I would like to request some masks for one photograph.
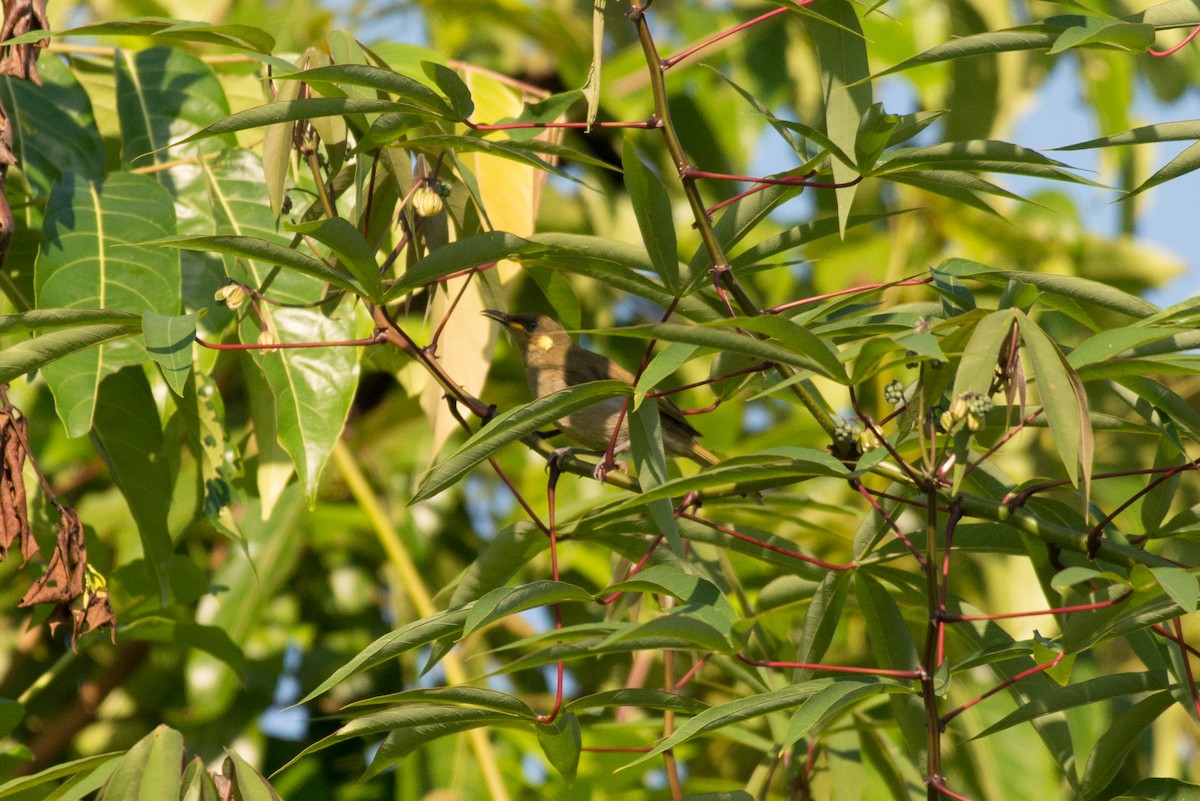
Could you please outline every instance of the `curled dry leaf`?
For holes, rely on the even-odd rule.
[[[24,565],[38,552],[38,544],[32,535],[28,519],[27,497],[23,477],[23,469],[25,460],[24,437],[25,422],[6,409],[0,411],[0,451],[3,457],[0,466],[0,560],[6,558],[8,549],[16,542],[21,551]]]
[[[3,0],[4,19],[0,31],[0,42],[38,30],[49,31],[50,27],[46,11],[47,0]],[[36,63],[38,53],[48,42],[48,38],[34,43],[6,46],[0,53],[0,74],[28,80],[37,85],[41,85]]]
[[[48,619],[52,634],[56,632],[59,625],[71,624],[73,646],[81,634],[105,626],[115,626],[116,620],[111,608],[103,576],[87,565],[83,528],[77,514],[71,509],[63,508],[57,531],[57,541],[50,562],[42,576],[32,585],[20,602],[19,607],[27,607],[42,603],[53,603],[57,606]]]

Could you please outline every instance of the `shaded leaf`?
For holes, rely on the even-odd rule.
[[[434,496],[458,482],[460,478],[497,450],[583,408],[605,399],[629,394],[633,389],[622,381],[601,381],[566,388],[496,416],[483,428],[470,437],[457,451],[430,469],[421,482],[411,501],[415,503]]]

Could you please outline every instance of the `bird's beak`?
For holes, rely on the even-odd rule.
[[[512,315],[497,310],[489,309],[481,310],[481,314],[497,322],[510,331],[524,330],[522,325],[514,320]]]

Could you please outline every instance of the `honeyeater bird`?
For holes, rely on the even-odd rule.
[[[509,314],[495,310],[485,310],[481,313],[501,324],[509,331],[520,353],[531,392],[537,399],[567,387],[603,380],[618,380],[633,385],[635,376],[611,359],[575,344],[561,326],[549,316],[537,314]],[[586,450],[603,454],[608,449],[616,422],[627,399],[610,397],[575,412],[557,421],[562,431]],[[688,422],[678,406],[666,398],[658,398],[664,452],[670,457],[688,457],[702,466],[717,464],[719,458],[696,442],[698,433]],[[625,451],[629,448],[628,415],[627,410],[613,452]],[[597,466],[597,477],[602,477],[601,467]]]

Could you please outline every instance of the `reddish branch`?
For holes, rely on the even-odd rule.
[[[796,669],[811,670],[815,672],[825,672],[876,676],[914,680],[920,680],[924,674],[921,670],[898,670],[812,663],[753,659],[739,652],[735,655],[743,663],[754,666],[778,669]]]
[[[1200,32],[1200,26],[1196,26],[1191,31],[1180,43],[1166,50],[1159,51],[1152,48],[1147,51],[1148,54],[1155,57],[1167,57],[1179,51],[1190,43]]]
[[[963,712],[1004,689],[1028,677],[1053,668],[1064,658],[1066,652],[1060,652],[1052,659],[1023,671],[1008,679],[956,709],[942,716],[939,720],[939,725],[943,730],[948,722]]]

